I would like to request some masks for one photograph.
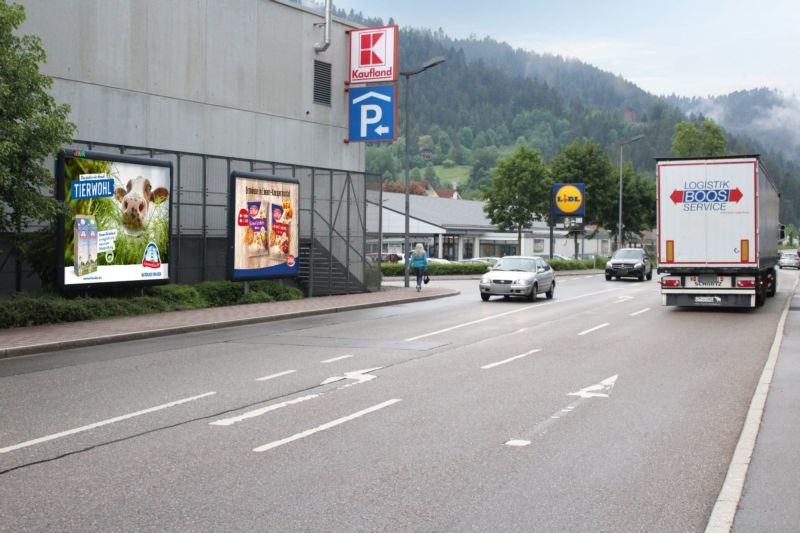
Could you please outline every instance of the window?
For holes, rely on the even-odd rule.
[[[463,259],[469,259],[474,257],[474,239],[470,237],[464,237],[463,240]]]
[[[480,257],[503,257],[507,255],[517,255],[517,241],[506,241],[480,240]]]
[[[458,259],[457,255],[458,253],[458,237],[453,235],[443,235],[443,259],[449,260],[453,261]]]
[[[325,62],[314,60],[314,83],[313,98],[315,104],[331,105],[331,87],[332,83],[331,78],[331,64]]]

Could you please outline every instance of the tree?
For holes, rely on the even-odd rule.
[[[701,123],[699,128],[694,123],[684,121],[676,124],[672,145],[672,153],[677,157],[707,157],[722,156],[727,154],[727,139],[721,127],[709,119],[704,119]]]
[[[627,241],[631,236],[653,228],[656,223],[656,187],[654,181],[638,174],[630,163],[625,163],[623,173],[623,188],[624,192],[623,205],[623,240]]]
[[[519,146],[512,155],[502,159],[498,162],[491,186],[483,189],[483,196],[486,201],[484,209],[492,222],[502,231],[516,229],[518,234],[518,249],[521,250],[522,230],[547,211],[548,199],[548,187],[547,170],[541,154],[537,151],[525,146]]]
[[[0,232],[13,232],[15,236],[13,246],[17,260],[17,291],[21,290],[21,261],[26,255],[25,236],[22,232],[35,222],[51,222],[64,207],[52,197],[53,181],[50,171],[44,166],[44,159],[70,142],[75,127],[67,120],[70,108],[66,105],[57,105],[47,91],[52,85],[52,78],[39,73],[39,64],[45,62],[46,56],[40,39],[32,35],[18,36],[13,33],[25,19],[24,7],[17,5],[8,5],[5,0],[0,0]],[[30,252],[41,255],[41,249]]]
[[[585,209],[584,222],[607,228],[616,228],[618,199],[615,175],[615,169],[609,158],[608,154],[596,143],[589,140],[582,144],[576,140],[556,155],[550,165],[550,174],[555,183],[585,183]]]

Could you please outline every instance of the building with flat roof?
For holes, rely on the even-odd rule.
[[[519,249],[517,231],[499,231],[483,210],[484,202],[470,200],[443,198],[433,196],[409,195],[409,232],[412,244],[420,241],[427,246],[430,256],[455,261],[479,257],[501,257],[505,255],[524,255],[537,254],[550,255],[551,247],[553,253],[569,257],[575,257],[575,240],[563,223],[558,223],[553,232],[553,246],[550,245],[550,229],[545,222],[535,222],[532,227],[523,230],[521,250]],[[374,239],[370,241],[370,251],[377,252],[379,248],[383,251],[402,254],[405,234],[405,194],[373,191],[369,195],[368,217],[369,225],[381,228],[379,243]],[[578,256],[609,255],[611,239],[608,232],[600,230],[592,237],[588,231],[578,236]],[[378,210],[379,201],[383,208]]]

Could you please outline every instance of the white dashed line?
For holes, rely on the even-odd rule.
[[[354,357],[352,354],[347,354],[349,355],[345,355],[321,361],[321,363],[326,364],[346,359]]]
[[[318,397],[320,394],[314,394],[305,396],[295,399],[264,407],[256,410],[250,411],[238,416],[225,419],[221,419],[216,421],[210,422],[209,425],[220,426],[229,426],[247,419],[254,418],[275,410],[291,405],[303,402]]]
[[[536,353],[541,351],[541,349],[535,349],[528,352],[497,362],[485,365],[480,368],[483,369],[490,369],[503,364],[525,357],[531,354]]]
[[[257,380],[255,381],[265,381],[276,378],[291,374],[297,371],[295,370],[290,370],[286,371],[270,375],[255,379]]]
[[[577,335],[582,336],[600,329],[606,327],[610,325],[610,323],[604,323],[602,324],[594,327],[583,331]]]
[[[312,435],[319,432],[329,429],[365,415],[374,412],[402,401],[401,399],[393,399],[352,414],[321,425],[315,428],[298,433],[292,436],[257,447],[252,450],[255,452],[264,452],[292,442]]]
[[[210,396],[216,394],[216,392],[209,392],[203,394],[171,402],[139,411],[119,416],[77,428],[72,429],[43,437],[27,441],[11,446],[0,448],[0,453],[6,453],[23,448],[53,440],[93,429],[132,418],[165,409]]]
[[[645,308],[643,309],[632,313],[628,316],[636,316],[644,313],[649,311],[651,309],[649,308]]]

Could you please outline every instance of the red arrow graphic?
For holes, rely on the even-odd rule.
[[[670,196],[670,199],[676,204],[680,202],[683,202],[683,195],[684,195],[683,191],[677,190],[676,188]]]
[[[738,187],[737,188],[730,190],[729,201],[734,202],[738,203],[741,199],[743,196],[743,194]]]

